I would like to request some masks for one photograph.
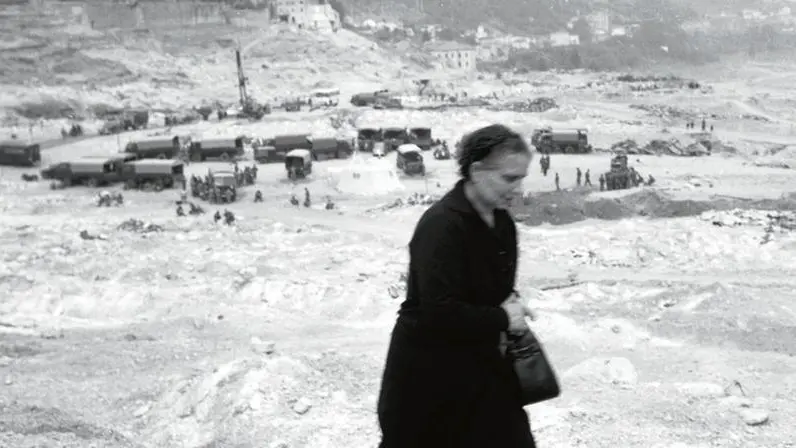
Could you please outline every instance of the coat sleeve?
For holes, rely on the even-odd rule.
[[[465,247],[467,243],[464,229],[448,216],[440,213],[424,217],[418,225],[410,245],[411,262],[417,281],[419,295],[420,319],[425,326],[459,339],[472,340],[492,337],[498,332],[506,330],[509,325],[508,316],[500,306],[473,305],[464,301],[468,283]]]

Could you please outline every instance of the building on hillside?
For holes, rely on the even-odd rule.
[[[275,0],[274,6],[276,18],[283,22],[290,23],[302,28],[325,30],[337,30],[341,24],[339,13],[335,10],[324,0]]]
[[[566,31],[560,32],[554,32],[549,35],[549,45],[553,47],[558,47],[578,45],[580,44],[580,40],[579,36],[570,33]]]
[[[439,64],[445,67],[457,70],[466,71],[475,71],[476,67],[476,48],[471,46],[455,42],[447,41],[442,42],[435,42],[429,43],[426,47],[427,51],[434,57]]]
[[[611,23],[611,18],[607,12],[600,11],[591,14],[586,17],[586,21],[588,22],[590,27],[593,34],[598,35],[602,35],[610,33]]]

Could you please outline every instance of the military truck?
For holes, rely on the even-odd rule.
[[[125,148],[126,153],[135,154],[138,159],[170,159],[174,158],[180,153],[181,147],[181,141],[178,136],[171,137],[160,137],[129,142]]]
[[[335,138],[317,138],[311,137],[310,148],[313,160],[343,159],[348,157],[350,154],[350,146],[346,141]]]
[[[382,130],[382,137],[385,144],[385,150],[388,152],[395,150],[401,145],[409,143],[409,136],[406,128],[398,127],[389,127]]]
[[[282,155],[277,154],[276,147],[269,145],[258,146],[253,147],[253,154],[255,161],[262,164],[267,163],[278,163],[283,161],[286,153],[280,154]]]
[[[234,172],[228,171],[215,171],[211,173],[213,189],[211,193],[211,202],[218,203],[230,203],[236,201],[237,197],[237,178]]]
[[[106,135],[118,133],[124,131],[144,129],[148,128],[149,116],[149,111],[138,109],[130,110],[124,109],[122,110],[114,110],[107,113],[105,121],[100,130],[100,135]]]
[[[66,162],[62,162],[51,166],[41,171],[41,175],[43,179],[54,180],[58,180],[65,186],[70,186],[78,184],[82,184],[91,187],[95,187],[117,182],[123,179],[121,175],[124,164],[118,157],[87,157]]]
[[[360,107],[372,106],[378,102],[381,98],[385,98],[389,97],[389,91],[385,89],[372,92],[365,92],[356,94],[352,96],[350,100],[351,104],[355,106]]]
[[[357,134],[357,148],[359,151],[372,152],[375,143],[382,140],[382,132],[380,128],[376,127],[359,127]]]
[[[196,162],[203,161],[209,158],[218,158],[225,161],[244,156],[244,137],[240,136],[235,138],[229,138],[207,139],[192,142],[189,147],[188,151],[190,160]]]
[[[0,142],[0,165],[27,167],[32,167],[41,163],[41,150],[39,144],[29,143],[18,140],[10,140]]]
[[[432,137],[432,132],[431,128],[427,127],[410,127],[408,130],[408,142],[417,146],[422,150],[427,151],[431,149],[434,145],[434,141]]]
[[[610,171],[604,174],[605,181],[607,190],[629,189],[632,185],[632,176],[633,174],[628,165],[628,158],[626,154],[618,154],[611,159]]]
[[[126,189],[139,189],[160,191],[166,188],[181,187],[184,180],[184,165],[182,161],[176,160],[143,159],[128,162],[123,165],[122,170],[122,179],[124,180]]]
[[[587,130],[583,129],[561,129],[543,128],[534,130],[531,140],[532,145],[541,153],[585,154],[592,151],[592,146],[588,143]]]

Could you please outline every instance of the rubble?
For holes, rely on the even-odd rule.
[[[538,113],[545,112],[549,110],[560,108],[553,98],[545,97],[539,97],[534,99],[515,101],[489,107],[488,110],[499,111],[524,112],[534,112]]]
[[[703,221],[711,222],[713,225],[723,227],[740,227],[744,226],[765,227],[774,227],[786,231],[792,231],[796,230],[796,212],[790,211],[774,211],[734,209],[726,211],[711,211],[703,213],[700,217]]]
[[[676,138],[671,138],[667,140],[659,139],[654,139],[650,141],[644,146],[640,146],[635,140],[627,139],[613,144],[610,148],[610,152],[621,152],[626,154],[639,155],[669,155],[674,156],[697,157],[711,154],[711,150],[713,146],[713,142],[699,141],[685,145]]]
[[[160,232],[164,230],[163,227],[152,223],[146,223],[143,221],[135,219],[130,219],[117,226],[117,230],[132,231],[130,232],[145,233]]]
[[[414,193],[405,199],[401,198],[397,198],[393,201],[387,204],[381,206],[375,209],[368,210],[368,212],[379,211],[384,211],[397,208],[408,207],[419,205],[423,205],[427,206],[432,204],[440,198],[431,195],[416,193]]]

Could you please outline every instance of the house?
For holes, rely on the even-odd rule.
[[[475,71],[476,67],[476,48],[471,46],[449,41],[443,42],[436,42],[428,44],[426,48],[429,53],[437,60],[439,64],[445,67],[457,70],[466,71]]]
[[[599,35],[606,34],[610,32],[611,25],[611,21],[610,17],[607,12],[601,12],[603,11],[593,13],[586,17],[586,21],[588,22],[590,27],[592,31],[595,35]]]
[[[554,32],[549,35],[549,42],[550,46],[557,47],[577,45],[581,43],[578,35],[574,35],[566,31],[560,32]]]
[[[301,28],[317,29],[322,30],[334,30],[338,29],[341,23],[339,14],[327,3],[323,0],[275,0],[274,4],[275,16],[281,21],[296,25]]]

